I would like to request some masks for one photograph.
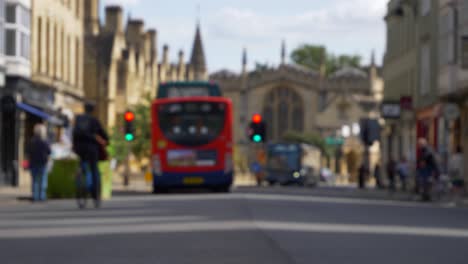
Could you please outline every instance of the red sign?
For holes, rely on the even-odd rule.
[[[402,96],[400,99],[400,106],[402,110],[409,110],[409,111],[413,110],[413,100],[411,96]]]

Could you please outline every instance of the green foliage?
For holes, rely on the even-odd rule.
[[[138,104],[133,106],[131,109],[135,114],[135,118],[134,122],[135,126],[135,137],[131,144],[131,148],[132,152],[138,159],[147,158],[151,155],[151,104],[153,99],[150,94],[146,94]]]
[[[127,142],[125,141],[123,129],[121,126],[118,125],[112,128],[112,132],[110,136],[110,144],[108,148],[109,155],[114,158],[119,162],[123,162],[125,159],[128,153]]]
[[[264,71],[269,69],[269,67],[268,63],[264,63],[256,62],[255,65],[255,71]]]
[[[151,107],[152,97],[147,93],[138,104],[132,106],[130,110],[134,112],[135,116],[134,124],[135,130],[135,136],[134,140],[130,142],[126,141],[123,129],[124,121],[123,116],[119,116],[118,119],[117,126],[113,128],[111,136],[109,151],[110,155],[120,162],[124,161],[130,148],[131,153],[138,159],[146,158],[150,156],[151,152]]]
[[[344,66],[360,67],[362,58],[358,55],[336,55],[328,52],[324,46],[305,44],[295,49],[292,53],[290,58],[297,64],[318,71],[322,70],[321,67],[323,65],[326,76],[336,71],[340,68]]]
[[[317,133],[312,132],[306,133],[301,133],[293,131],[289,131],[283,135],[283,140],[294,143],[303,143],[307,144],[312,145],[320,149],[323,154],[327,156],[331,156],[333,151],[333,149],[327,145],[324,138],[322,137]]]

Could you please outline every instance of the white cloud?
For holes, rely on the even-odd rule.
[[[326,45],[333,52],[344,52],[357,53],[368,59],[372,48],[376,48],[381,57],[385,35],[385,30],[383,18],[388,0],[334,0],[324,7],[312,10],[305,10],[299,13],[288,15],[279,15],[263,14],[256,10],[227,7],[223,8],[211,19],[208,30],[210,36],[221,41],[226,40],[244,41],[253,52],[261,53],[261,47],[274,45],[278,46],[281,39],[286,39],[288,46],[292,48],[302,43],[312,43]]]

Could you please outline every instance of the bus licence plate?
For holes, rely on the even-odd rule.
[[[186,185],[199,185],[204,183],[204,179],[201,177],[186,177],[183,179],[183,183]]]

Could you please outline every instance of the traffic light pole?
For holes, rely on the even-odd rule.
[[[126,186],[126,188],[129,184],[130,172],[130,143],[128,142],[126,142],[126,153],[125,164],[124,181],[124,186]]]

